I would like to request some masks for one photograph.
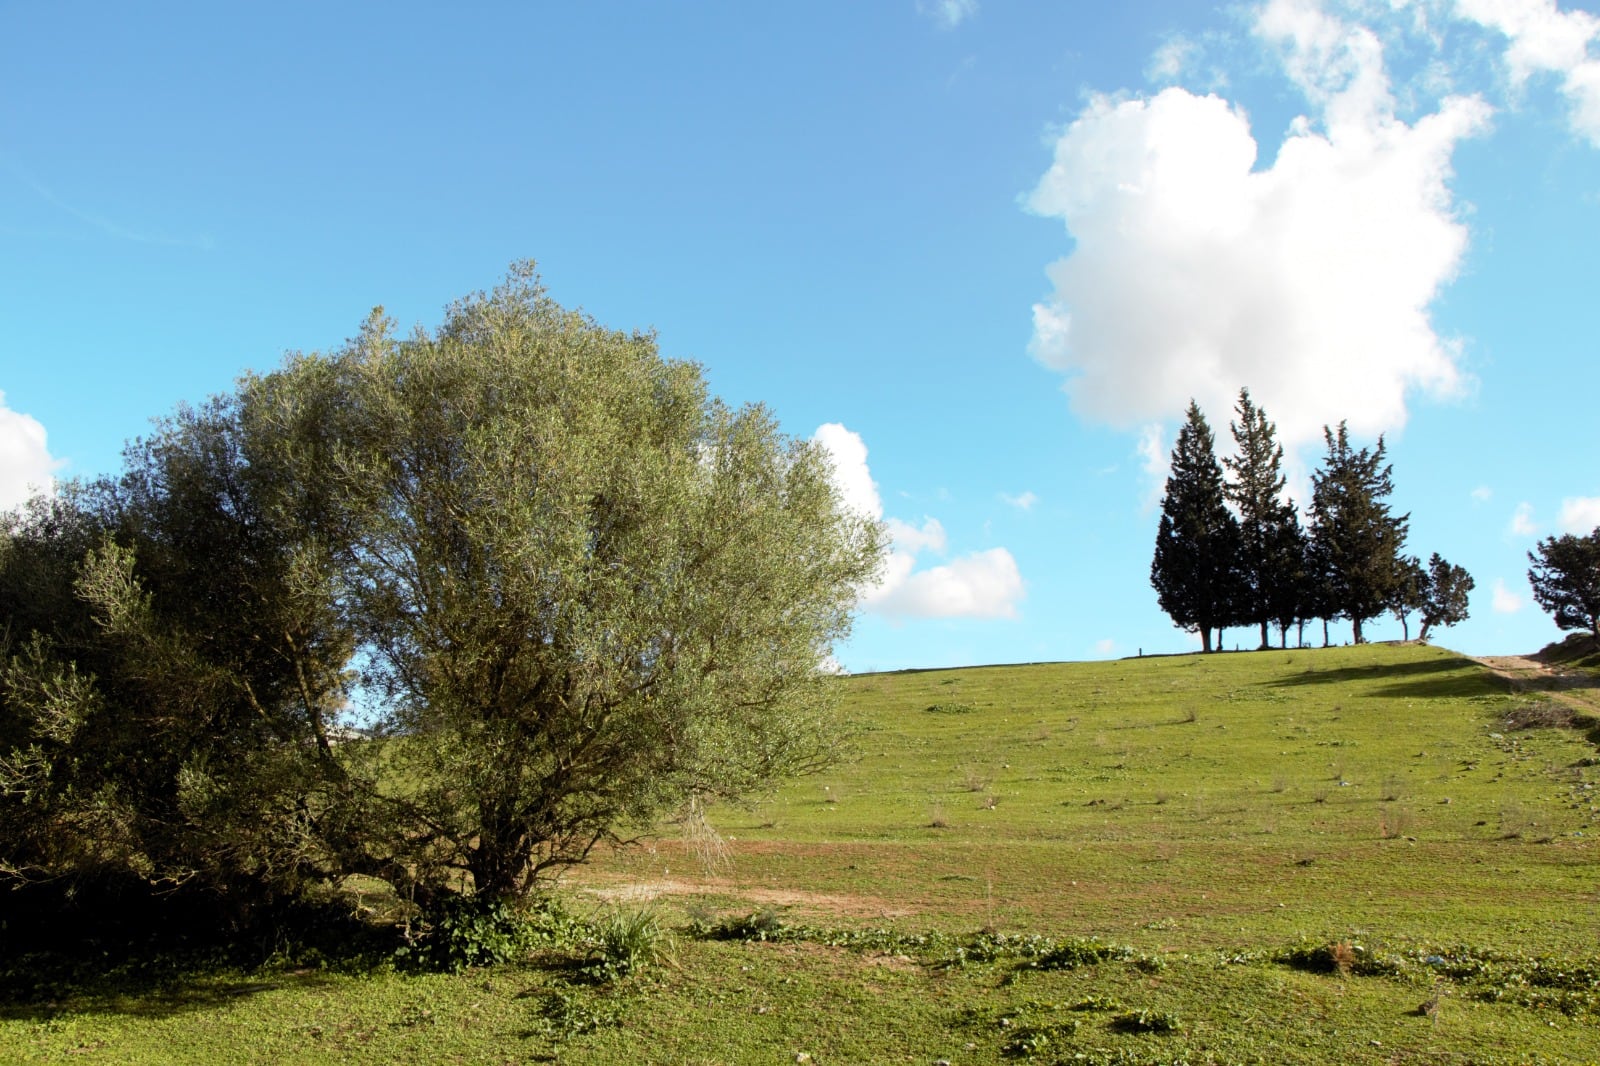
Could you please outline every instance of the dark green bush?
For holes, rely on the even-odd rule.
[[[396,955],[422,969],[443,972],[454,972],[473,966],[491,965],[509,960],[528,951],[541,938],[538,925],[505,901],[476,895],[449,895],[436,902],[424,915],[424,932],[414,943],[398,949]]]

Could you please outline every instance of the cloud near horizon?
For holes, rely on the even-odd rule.
[[[943,557],[948,548],[946,532],[937,518],[925,516],[920,527],[895,517],[884,519],[882,500],[867,463],[868,450],[860,435],[835,422],[819,427],[812,439],[828,450],[833,462],[836,482],[846,505],[856,512],[884,522],[892,541],[885,569],[877,584],[863,591],[860,603],[864,610],[893,619],[918,618],[961,618],[994,619],[1017,617],[1017,606],[1025,595],[1025,585],[1015,561],[1007,549],[1001,547],[970,553],[931,567],[916,569],[923,552]]]
[[[1294,122],[1269,165],[1258,168],[1260,146],[1240,105],[1173,86],[1150,96],[1095,95],[1055,141],[1053,164],[1025,201],[1032,212],[1063,221],[1075,247],[1047,270],[1054,292],[1034,308],[1033,355],[1065,376],[1072,407],[1084,418],[1131,429],[1178,417],[1192,396],[1224,435],[1238,390],[1246,386],[1274,422],[1287,452],[1320,442],[1322,427],[1345,419],[1358,437],[1402,428],[1411,393],[1453,397],[1467,387],[1456,344],[1434,332],[1428,307],[1459,270],[1468,240],[1449,186],[1456,145],[1487,130],[1492,109],[1477,96],[1448,96],[1411,123],[1397,117],[1380,39],[1371,30],[1328,14],[1312,0],[1273,0],[1257,10],[1253,32],[1305,98],[1311,110]]]
[[[29,415],[11,410],[5,403],[5,393],[0,390],[0,509],[8,509],[21,504],[37,492],[54,492],[55,474],[66,462],[52,456],[48,450],[46,429],[40,422]]]

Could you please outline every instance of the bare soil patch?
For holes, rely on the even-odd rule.
[[[1512,693],[1538,692],[1582,714],[1600,715],[1600,684],[1593,673],[1570,668],[1548,661],[1541,652],[1538,656],[1495,656],[1473,657],[1476,661],[1506,682]]]
[[[756,905],[793,908],[816,914],[862,917],[903,917],[913,912],[884,898],[861,895],[813,892],[786,888],[761,888],[731,878],[707,877],[693,880],[661,879],[586,886],[584,892],[610,902],[646,902],[666,897],[715,895],[735,897]]]

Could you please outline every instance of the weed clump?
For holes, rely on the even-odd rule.
[[[1112,1019],[1110,1025],[1115,1031],[1132,1034],[1148,1033],[1165,1035],[1180,1031],[1181,1025],[1178,1015],[1168,1012],[1145,1010],[1125,1012]]]
[[[716,941],[752,941],[763,942],[780,939],[787,928],[777,912],[769,908],[741,916],[730,916],[714,921],[697,919],[691,923],[690,934],[697,939]]]
[[[1350,976],[1397,976],[1404,968],[1400,960],[1375,952],[1357,942],[1342,940],[1324,942],[1306,940],[1281,950],[1273,957],[1276,962],[1309,972]]]
[[[619,1027],[622,1021],[622,1008],[616,1002],[555,989],[544,996],[539,1011],[539,1028],[545,1036],[557,1041],[594,1032],[601,1029]]]
[[[1588,721],[1567,705],[1554,700],[1542,699],[1521,704],[1511,709],[1504,718],[1503,725],[1506,731],[1517,731],[1548,728],[1568,728],[1587,725]]]
[[[1105,944],[1093,939],[1076,939],[1067,941],[1032,959],[1028,964],[1030,968],[1042,970],[1070,970],[1107,961],[1126,961],[1135,959],[1135,952],[1127,946]]]
[[[976,709],[969,704],[954,702],[933,703],[925,708],[925,713],[953,715],[973,713]]]

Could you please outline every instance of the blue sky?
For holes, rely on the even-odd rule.
[[[1161,613],[1147,581],[1163,467],[1183,406],[1194,395],[1226,443],[1231,401],[1243,384],[1279,425],[1299,487],[1320,456],[1320,426],[1346,418],[1362,444],[1387,433],[1399,509],[1411,511],[1411,551],[1441,553],[1476,576],[1471,620],[1436,639],[1471,653],[1527,653],[1560,635],[1528,595],[1525,552],[1542,536],[1600,525],[1600,446],[1594,440],[1600,261],[1600,23],[1595,4],[1535,0],[1282,0],[1245,4],[875,0],[869,3],[645,3],[420,5],[0,4],[0,505],[16,501],[29,483],[109,472],[150,419],[277,364],[285,351],[334,349],[378,303],[403,324],[435,325],[449,300],[495,283],[513,259],[535,258],[554,297],[618,328],[654,327],[668,356],[697,360],[725,399],[769,403],[791,434],[826,440],[856,501],[891,523],[897,554],[837,657],[850,670],[1094,658],[1195,648]],[[1391,619],[1368,633],[1399,637]]]

